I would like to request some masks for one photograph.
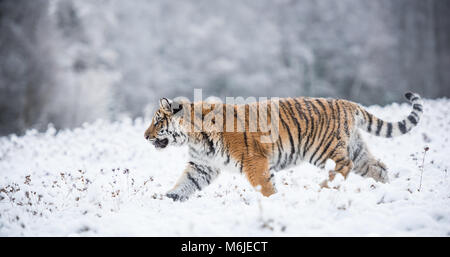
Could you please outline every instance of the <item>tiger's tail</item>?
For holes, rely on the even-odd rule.
[[[389,138],[402,135],[407,133],[418,124],[423,113],[423,102],[419,94],[408,92],[405,95],[406,99],[412,104],[412,110],[410,114],[404,119],[400,121],[396,122],[388,122],[376,117],[364,109],[363,107],[359,106],[359,110],[362,114],[362,118],[358,124],[358,127],[366,131],[371,134],[378,136]]]

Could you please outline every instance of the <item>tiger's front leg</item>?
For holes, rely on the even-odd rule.
[[[269,172],[268,162],[267,158],[259,156],[251,156],[253,157],[243,158],[242,163],[241,162],[243,172],[246,174],[247,178],[251,185],[261,192],[261,194],[267,197],[277,192],[273,180],[273,175]]]
[[[173,189],[167,192],[166,196],[176,201],[184,201],[188,199],[195,191],[199,191],[210,184],[220,173],[219,169],[216,169],[204,164],[200,164],[190,161],[187,165],[182,175],[176,184]]]

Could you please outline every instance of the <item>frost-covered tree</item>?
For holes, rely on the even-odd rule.
[[[55,84],[54,76],[52,71],[55,67],[54,36],[51,29],[51,23],[47,11],[49,3],[45,0],[28,1],[24,0],[2,0],[0,4],[0,134],[19,132],[34,125],[46,122],[45,108],[49,101],[48,92],[52,91]]]
[[[450,29],[450,0],[375,0],[371,1],[351,0],[195,0],[177,1],[155,0],[32,0],[2,0],[0,4],[0,122],[0,135],[32,127],[45,128],[50,121],[58,128],[73,127],[99,118],[115,119],[123,114],[132,117],[140,116],[156,107],[158,97],[192,96],[194,88],[202,88],[204,96],[312,96],[343,97],[366,104],[382,104],[402,100],[402,93],[407,90],[417,91],[426,97],[450,96],[450,90]]]

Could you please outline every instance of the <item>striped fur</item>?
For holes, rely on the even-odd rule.
[[[389,138],[405,134],[417,125],[423,112],[423,102],[418,94],[411,93],[406,93],[405,97],[409,100],[413,107],[413,109],[407,117],[401,121],[397,122],[387,122],[380,119],[367,112],[363,107],[359,107],[360,112],[362,116],[358,127],[373,135],[385,137]]]
[[[346,100],[317,98],[282,98],[279,102],[279,138],[273,143],[262,143],[260,137],[271,133],[259,126],[257,132],[250,132],[249,115],[257,109],[250,108],[262,103],[245,104],[245,120],[236,114],[241,106],[236,105],[232,106],[223,105],[224,132],[210,132],[208,125],[199,131],[194,132],[194,104],[182,105],[188,107],[174,109],[171,100],[161,99],[160,108],[155,114],[152,123],[145,133],[146,139],[151,141],[158,148],[163,148],[169,145],[188,145],[190,158],[183,174],[173,189],[168,192],[167,196],[175,200],[185,200],[196,191],[202,189],[211,183],[223,169],[233,169],[245,175],[253,187],[260,188],[262,195],[269,196],[276,192],[273,180],[274,172],[297,165],[306,161],[321,168],[325,168],[325,163],[329,158],[336,163],[334,170],[330,171],[329,181],[333,179],[336,173],[341,173],[345,178],[351,170],[365,177],[371,177],[380,182],[388,182],[387,167],[372,156],[362,138],[358,128],[374,135],[388,138],[405,134],[417,125],[423,112],[422,100],[418,94],[406,93],[406,97],[412,104],[413,110],[406,118],[398,122],[388,122],[376,117],[357,104]],[[234,132],[226,132],[225,122],[227,109],[233,111]],[[216,106],[212,103],[211,108],[201,108],[201,118],[206,118]],[[181,111],[190,113],[190,121],[184,120],[182,115],[175,115]],[[239,133],[237,129],[239,122],[245,122],[245,131]],[[267,122],[271,121],[269,104]],[[255,115],[260,118],[260,113],[256,111]],[[187,131],[185,126],[190,126],[191,130]]]

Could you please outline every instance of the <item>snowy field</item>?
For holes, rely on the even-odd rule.
[[[240,174],[224,172],[211,186],[196,194],[187,202],[174,202],[163,194],[172,187],[183,169],[187,158],[187,148],[170,148],[158,152],[145,141],[143,135],[148,123],[140,119],[113,123],[101,122],[87,124],[80,128],[56,132],[51,126],[44,134],[30,131],[23,137],[12,136],[0,138],[0,236],[241,236],[450,236],[450,146],[450,99],[434,100],[425,100],[424,116],[419,125],[410,134],[392,139],[379,138],[363,133],[373,154],[384,161],[389,168],[390,184],[383,184],[352,174],[341,184],[340,189],[320,189],[318,185],[327,177],[327,172],[307,164],[277,173],[276,178],[278,193],[268,198],[261,197]],[[385,107],[373,106],[368,109],[379,117],[393,121],[398,120],[410,112],[410,105],[403,103]],[[425,155],[424,147],[430,147]]]

